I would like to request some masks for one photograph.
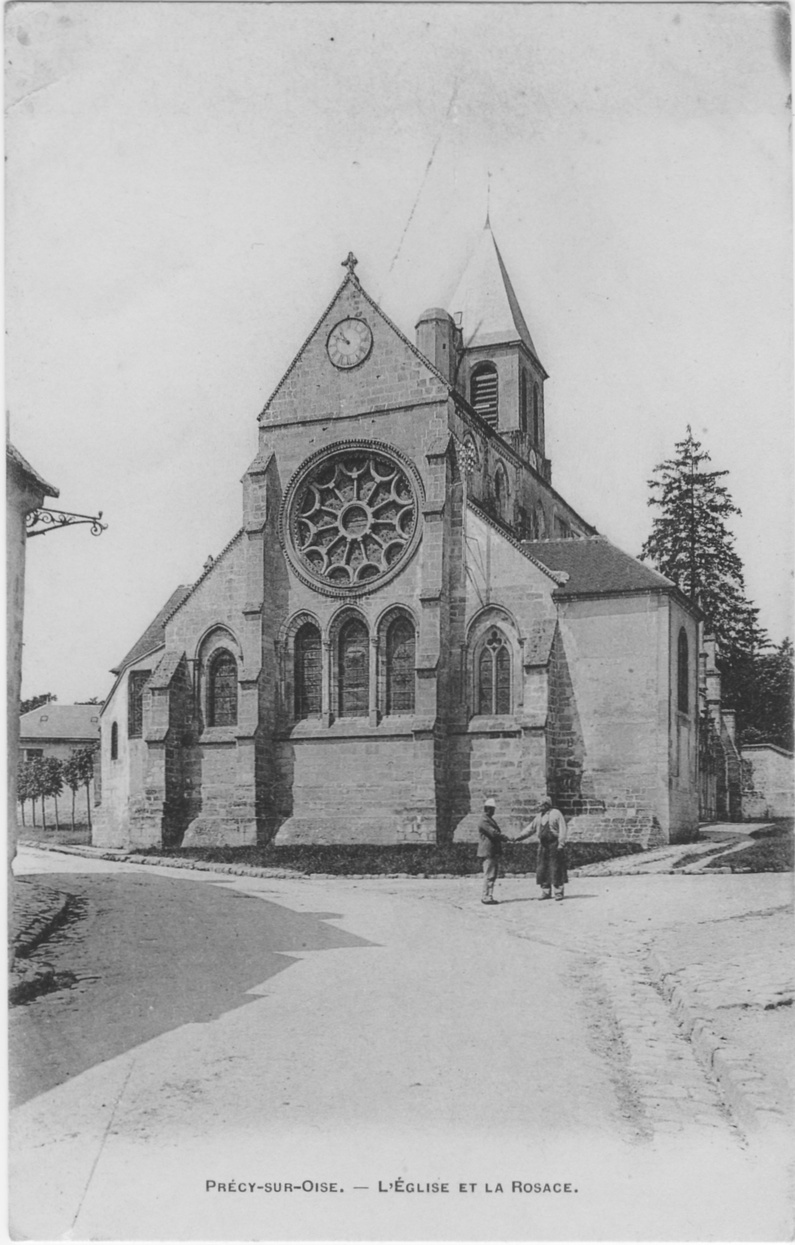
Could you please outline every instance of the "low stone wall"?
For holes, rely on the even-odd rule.
[[[751,821],[795,816],[795,771],[792,754],[773,745],[749,745],[741,749],[742,771],[742,819]]]

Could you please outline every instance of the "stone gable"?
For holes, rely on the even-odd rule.
[[[293,362],[260,416],[262,428],[275,425],[337,418],[443,400],[448,396],[449,389],[431,367],[368,298],[355,280],[347,279],[333,302]],[[327,350],[327,341],[333,326],[346,317],[360,318],[368,324],[373,336],[372,350],[364,362],[349,370],[342,370],[332,365]]]

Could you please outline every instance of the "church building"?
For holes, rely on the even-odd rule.
[[[488,222],[448,306],[422,312],[411,341],[362,287],[350,254],[342,282],[259,416],[259,445],[243,482],[241,527],[192,584],[179,586],[118,667],[101,716],[102,800],[95,818],[94,843],[121,846],[472,841],[485,797],[496,797],[498,822],[510,834],[527,822],[548,790],[569,820],[571,839],[635,841],[646,847],[693,837],[698,822],[697,617],[673,583],[608,542],[555,490],[546,449],[545,371]]]

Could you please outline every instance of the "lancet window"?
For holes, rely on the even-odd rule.
[[[503,715],[511,713],[511,653],[506,637],[498,628],[491,628],[479,653],[476,670],[477,692],[477,713],[483,715]]]

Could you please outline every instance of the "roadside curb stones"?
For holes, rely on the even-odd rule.
[[[784,1124],[784,1114],[767,1091],[764,1078],[755,1069],[753,1055],[714,1033],[707,1012],[683,987],[665,957],[659,951],[651,950],[648,956],[648,964],[657,986],[668,1003],[677,1021],[687,1036],[700,1063],[718,1082],[726,1103],[742,1128],[747,1131],[759,1131],[767,1127]]]

